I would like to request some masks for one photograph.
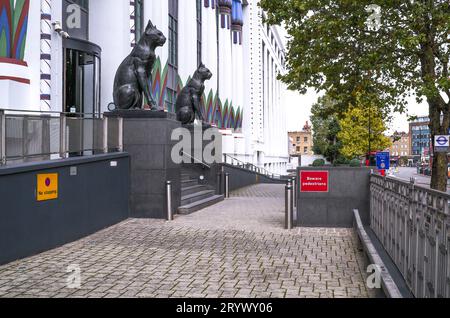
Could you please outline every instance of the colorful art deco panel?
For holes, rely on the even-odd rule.
[[[26,42],[29,7],[29,0],[0,0],[0,57],[14,59],[23,61],[24,59],[25,46]]]
[[[217,93],[210,90],[207,95],[205,93],[201,102],[202,103],[201,107],[204,117],[207,121],[207,122],[215,125],[221,129],[233,129],[239,132],[242,128],[243,108],[233,106],[232,102],[227,100],[223,104]],[[173,108],[173,100],[171,103],[167,103],[167,96],[168,66],[167,62],[163,69],[160,59],[158,57],[153,69],[153,77],[150,84],[153,96],[159,105],[165,105],[166,110],[170,112],[176,112]],[[177,93],[181,91],[184,86],[182,80],[178,76]],[[188,82],[190,78],[188,78],[186,82]]]

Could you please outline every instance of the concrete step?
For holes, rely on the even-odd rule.
[[[193,203],[197,201],[200,201],[209,197],[213,196],[215,193],[215,191],[213,190],[205,190],[203,191],[202,191],[191,194],[184,196],[182,196],[181,200],[181,204],[182,206],[187,205]]]
[[[211,206],[224,200],[224,196],[222,195],[214,195],[201,200],[197,201],[193,203],[178,207],[178,213],[182,215],[185,215],[190,214],[203,209],[207,207]]]
[[[181,195],[184,196],[190,195],[199,192],[209,190],[209,189],[207,186],[203,185],[196,185],[187,187],[181,189]]]
[[[187,180],[181,180],[181,186],[182,188],[186,188],[192,186],[198,185],[198,180],[196,179],[189,179]]]

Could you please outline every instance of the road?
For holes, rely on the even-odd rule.
[[[431,177],[417,174],[417,168],[401,167],[391,175],[390,176],[407,181],[409,182],[411,177],[414,177],[417,185],[424,186],[429,188],[430,186],[431,181]],[[450,183],[448,186],[448,192],[450,195]]]

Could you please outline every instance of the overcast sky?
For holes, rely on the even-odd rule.
[[[287,91],[286,101],[288,109],[288,120],[287,125],[289,131],[300,131],[308,120],[310,123],[311,109],[312,105],[316,102],[320,95],[316,93],[312,88],[306,95],[301,95],[295,91]],[[408,106],[407,113],[403,114],[395,114],[394,119],[390,125],[389,123],[389,133],[393,133],[395,131],[402,131],[409,132],[409,126],[407,118],[408,115],[423,116],[428,115],[428,107],[426,103],[419,105],[414,98],[410,98]],[[287,40],[287,34],[284,28],[280,28],[280,36],[285,38],[285,47]]]
[[[311,109],[312,106],[320,96],[314,90],[310,90],[307,94],[301,95],[295,91],[287,91],[286,101],[288,109],[288,120],[287,125],[289,131],[300,131],[308,120],[310,123]],[[427,104],[417,104],[414,97],[409,100],[407,113],[403,114],[395,114],[392,122],[389,126],[389,133],[393,133],[395,131],[402,131],[409,132],[409,126],[407,118],[408,115],[424,116],[428,115],[428,108]]]

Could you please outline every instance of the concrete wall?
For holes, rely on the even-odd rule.
[[[277,183],[284,184],[285,182],[284,180],[280,180],[272,179],[267,177],[248,170],[228,165],[223,165],[225,173],[230,173],[230,191],[232,191],[248,186],[261,183]]]
[[[353,223],[353,209],[359,209],[363,224],[368,225],[370,221],[370,191],[369,187],[370,175],[370,169],[364,168],[332,167],[312,168],[301,167],[297,169],[297,176],[300,180],[300,171],[329,171],[329,193],[302,193],[299,185],[297,188],[298,197],[297,208],[297,226],[322,227],[352,227]]]
[[[69,159],[63,161],[45,162],[6,167],[0,169],[0,265],[45,251],[79,239],[124,220],[128,217],[129,175],[129,159],[128,154],[113,154]],[[58,173],[59,195],[58,199],[41,202],[37,202],[36,194],[37,188],[37,174]],[[77,167],[77,175],[71,175],[71,167]]]

